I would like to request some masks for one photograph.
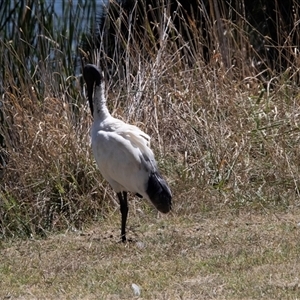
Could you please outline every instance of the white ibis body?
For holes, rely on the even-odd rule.
[[[94,119],[91,130],[92,148],[94,157],[102,176],[106,179],[117,194],[120,204],[120,209],[122,217],[121,228],[121,238],[124,243],[126,240],[126,224],[128,212],[127,191],[151,201],[158,210],[163,213],[168,213],[171,209],[171,203],[172,195],[167,183],[160,174],[152,151],[150,148],[150,137],[137,127],[126,123],[111,116],[106,105],[105,86],[103,75],[96,66],[88,64],[84,68],[83,75],[87,85],[88,97],[91,111]]]

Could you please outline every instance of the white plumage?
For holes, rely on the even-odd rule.
[[[159,173],[153,152],[150,148],[150,137],[145,133],[135,126],[127,124],[120,120],[112,117],[109,112],[106,105],[105,86],[102,75],[96,66],[88,64],[84,68],[83,75],[87,85],[89,103],[94,120],[91,128],[92,146],[93,153],[99,169],[103,176],[109,183],[117,194],[120,202],[120,208],[122,216],[121,235],[123,243],[126,241],[126,234],[125,230],[128,211],[127,198],[127,192],[131,192],[146,199],[150,200],[159,211],[166,213],[171,210],[171,192],[166,182]]]

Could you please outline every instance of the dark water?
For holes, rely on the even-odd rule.
[[[64,0],[58,0],[60,1],[54,0],[47,0],[47,3],[54,3],[54,6],[55,12],[59,18],[60,17],[63,16],[63,8],[66,3],[71,4],[72,8],[75,9],[78,5],[80,6],[84,6],[87,2],[89,0],[68,0],[70,1]],[[104,6],[108,5],[109,1],[110,0],[94,0],[96,5],[96,14],[101,14],[102,11]]]

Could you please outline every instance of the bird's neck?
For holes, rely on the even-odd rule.
[[[94,119],[103,120],[107,117],[111,115],[110,114],[108,110],[106,105],[105,88],[104,81],[100,86],[96,86],[95,88],[94,101],[95,110],[94,108]]]

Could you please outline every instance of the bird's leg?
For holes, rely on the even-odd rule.
[[[120,205],[120,209],[122,218],[121,225],[121,236],[122,242],[126,242],[126,224],[128,212],[127,194],[127,192],[123,192],[123,195],[120,191],[117,195],[119,199]]]

